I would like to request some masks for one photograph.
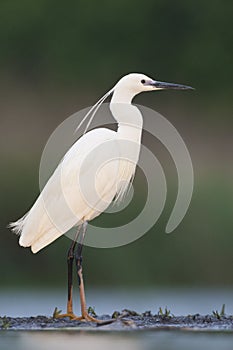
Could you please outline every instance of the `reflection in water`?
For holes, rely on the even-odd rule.
[[[47,332],[29,333],[23,334],[20,338],[20,345],[22,349],[45,350],[49,350],[54,349],[59,350],[68,349],[103,350],[107,349],[116,350],[122,349],[129,350],[137,350],[141,349],[141,348],[137,340],[131,337],[127,337],[126,335],[122,334],[105,334],[103,337],[103,334],[94,334],[91,332],[65,332]]]
[[[75,349],[86,350],[157,350],[195,350],[199,349],[212,350],[228,350],[232,349],[233,339],[233,334],[228,332],[224,333],[216,333],[212,332],[206,333],[201,332],[163,331],[149,331],[111,332],[100,330],[99,332],[93,331],[73,331],[33,331],[29,332],[7,331],[0,332],[0,342],[2,350],[54,350],[52,349],[61,350]]]

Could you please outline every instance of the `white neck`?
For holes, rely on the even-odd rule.
[[[126,91],[122,89],[116,89],[113,94],[110,105],[110,109],[112,113],[118,124],[118,133],[119,137],[124,139],[131,140],[138,143],[141,143],[141,136],[143,123],[143,119],[141,113],[137,107],[132,105],[131,102],[135,94],[130,91]]]
[[[118,103],[131,104],[133,97],[134,99],[135,94],[130,91],[121,89],[115,89],[113,93],[112,100],[111,98],[111,103]]]

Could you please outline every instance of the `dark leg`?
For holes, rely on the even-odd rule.
[[[65,314],[58,314],[54,317],[60,317],[58,318],[67,317],[74,318],[76,317],[73,312],[73,304],[72,300],[73,292],[73,267],[74,253],[77,242],[80,232],[81,226],[79,226],[76,234],[68,251],[67,257],[68,275],[68,292],[67,309],[67,313]]]
[[[81,312],[81,317],[73,318],[79,320],[90,321],[98,323],[98,325],[105,325],[110,324],[116,321],[116,319],[112,319],[105,321],[99,320],[89,315],[87,311],[86,304],[85,293],[83,277],[82,270],[82,253],[83,243],[85,235],[87,228],[87,222],[84,222],[83,227],[82,235],[80,235],[80,239],[77,245],[77,249],[75,254],[75,258],[77,271],[80,294]]]
[[[72,315],[73,313],[73,304],[72,300],[73,292],[73,267],[74,253],[77,242],[78,237],[80,233],[80,228],[82,227],[79,227],[75,237],[69,249],[67,257],[68,273],[68,293],[67,310],[67,314]]]
[[[82,253],[83,243],[87,227],[87,222],[84,222],[82,226],[80,226],[68,252],[67,260],[68,266],[68,294],[67,309],[67,313],[63,314],[55,313],[54,316],[56,318],[69,317],[74,320],[89,321],[101,323],[103,322],[89,315],[87,311],[86,304],[84,285],[82,270]],[[73,262],[75,256],[78,279],[80,295],[81,313],[81,317],[76,317],[73,312],[72,296],[73,286]],[[77,244],[77,250],[75,250]]]
[[[90,316],[87,311],[86,304],[85,293],[83,277],[82,270],[82,253],[83,243],[87,227],[87,222],[85,222],[84,221],[82,234],[78,243],[77,248],[75,255],[76,266],[77,270],[78,280],[80,293],[81,313],[82,316],[76,319],[80,319],[88,321],[98,322],[100,321]]]

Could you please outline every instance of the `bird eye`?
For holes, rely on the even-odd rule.
[[[143,78],[141,81],[142,84],[145,84],[145,80]]]

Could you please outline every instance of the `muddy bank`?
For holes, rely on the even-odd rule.
[[[124,310],[122,313],[116,312],[112,315],[106,315],[98,316],[98,319],[102,320],[102,323],[84,322],[73,320],[66,318],[56,318],[43,316],[14,318],[5,316],[0,318],[0,330],[47,330],[57,329],[91,330],[130,330],[171,329],[194,330],[214,330],[216,331],[229,330],[233,331],[233,316],[216,314],[203,316],[198,314],[185,316],[163,315],[153,315],[150,311],[140,314],[134,311]]]

